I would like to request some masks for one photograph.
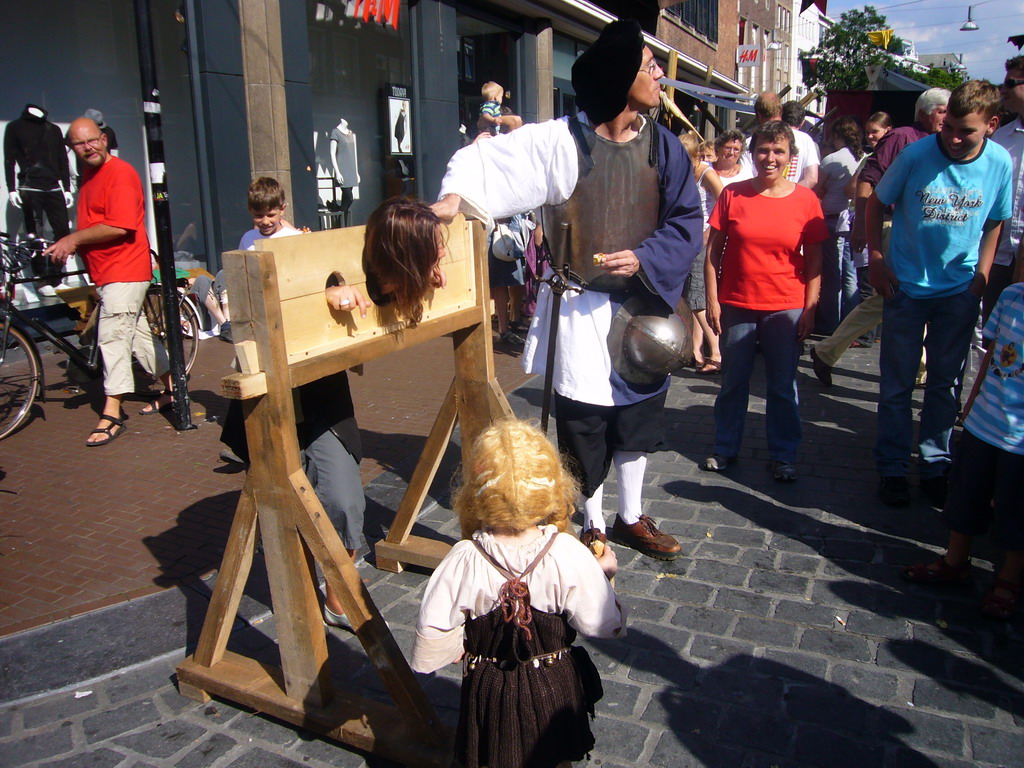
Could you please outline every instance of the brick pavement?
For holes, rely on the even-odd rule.
[[[0,637],[194,581],[218,567],[243,477],[238,468],[218,461],[220,425],[227,403],[220,395],[220,378],[229,368],[233,347],[216,339],[203,341],[190,383],[194,431],[176,432],[165,417],[138,417],[143,400],[126,402],[128,433],[109,446],[90,450],[84,446],[85,435],[94,428],[103,394],[97,381],[80,394],[67,394],[62,355],[44,354],[47,402],[36,407],[33,421],[0,445]],[[366,456],[361,468],[365,484],[387,471],[408,477],[454,371],[450,340],[437,339],[412,349],[365,365],[365,375],[351,377]],[[525,380],[517,356],[500,344],[495,356],[500,384],[511,389]]]
[[[1023,619],[1004,625],[981,620],[976,609],[992,571],[992,549],[983,547],[975,560],[980,582],[974,588],[947,594],[899,582],[898,566],[937,552],[945,535],[934,511],[920,503],[899,512],[878,505],[869,451],[873,435],[873,390],[877,385],[874,350],[850,352],[830,391],[818,388],[805,362],[801,379],[806,434],[799,461],[802,477],[789,487],[773,483],[765,466],[762,380],[755,380],[746,443],[740,462],[728,476],[708,475],[695,467],[709,445],[715,381],[686,374],[674,380],[666,421],[670,449],[652,457],[644,509],[684,541],[684,557],[667,564],[620,550],[619,593],[632,612],[628,639],[587,643],[604,677],[605,697],[598,705],[596,764],[606,768],[633,766],[862,766],[907,767],[1019,766],[1024,752]],[[178,653],[59,692],[44,692],[0,708],[0,752],[9,766],[233,766],[387,766],[220,700],[204,706],[177,697],[171,680]],[[384,574],[362,564],[372,594],[404,650],[409,648],[425,573]],[[382,689],[352,636],[331,630],[332,670],[342,684],[374,695]],[[456,718],[458,668],[423,679],[428,695],[450,723]],[[232,637],[233,646],[255,654],[273,654],[273,618],[246,624]],[[452,538],[457,533],[449,512],[439,505],[422,516],[421,523]],[[535,414],[541,398],[534,381],[511,398],[518,415]],[[386,492],[386,474],[368,488],[372,498]],[[90,616],[56,624],[72,627]]]

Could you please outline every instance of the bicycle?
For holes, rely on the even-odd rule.
[[[12,434],[29,420],[33,404],[38,400],[45,402],[45,386],[43,364],[37,341],[45,341],[68,357],[67,374],[72,383],[85,383],[101,376],[102,368],[98,346],[93,342],[99,313],[96,309],[92,311],[80,335],[81,346],[76,346],[66,338],[70,333],[58,333],[44,321],[34,318],[13,304],[17,285],[31,282],[37,278],[18,276],[35,255],[36,259],[49,244],[38,239],[22,243],[0,232],[0,441]],[[181,317],[184,359],[186,372],[190,371],[197,357],[200,337],[200,325],[197,310],[179,285],[179,310]],[[163,300],[159,285],[153,284],[148,291],[142,307],[155,337],[166,347],[167,337],[164,325]],[[85,274],[80,270],[67,275]]]

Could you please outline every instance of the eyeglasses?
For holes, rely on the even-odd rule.
[[[1000,86],[1008,90],[1024,84],[1024,79],[1018,79],[1007,77]]]
[[[70,143],[71,149],[79,149],[87,146],[96,147],[100,146],[103,137],[101,136],[96,137]]]
[[[652,58],[646,65],[642,65],[639,71],[647,73],[653,77],[655,73],[660,67],[656,59]]]
[[[743,151],[739,148],[731,147],[723,147],[717,152],[720,154],[739,154]]]

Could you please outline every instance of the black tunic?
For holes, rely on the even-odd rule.
[[[569,650],[577,635],[565,616],[532,609],[528,622],[506,621],[505,606],[500,602],[491,612],[466,622],[464,647],[466,652],[456,744],[456,759],[466,768],[553,768],[563,761],[582,760],[595,744],[588,719],[600,694],[585,696],[581,672],[593,683],[597,673],[582,647]],[[520,578],[524,577],[547,552],[549,545]],[[535,659],[546,654],[555,654],[557,658]],[[490,564],[505,572],[485,553]]]

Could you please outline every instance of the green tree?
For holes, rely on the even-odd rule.
[[[900,50],[901,40],[894,36],[886,50],[870,42],[866,33],[888,28],[886,17],[869,5],[863,8],[844,12],[837,23],[823,32],[819,46],[808,55],[818,60],[815,71],[805,78],[805,84],[809,87],[816,87],[826,90],[860,90],[868,88],[868,79],[864,69],[866,65],[880,64],[891,69],[897,68],[897,61],[889,51]]]
[[[931,68],[926,74],[914,73],[913,78],[931,87],[936,87],[945,88],[952,91],[966,80],[962,74],[951,73],[943,69],[937,68]]]

